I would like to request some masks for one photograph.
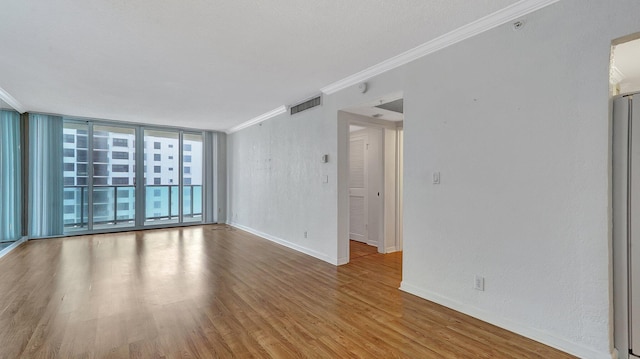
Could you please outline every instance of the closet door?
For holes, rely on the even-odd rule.
[[[367,141],[366,130],[353,133],[350,140],[350,160],[349,195],[350,213],[349,224],[350,239],[366,243],[368,241],[367,228],[368,209],[367,196],[367,174],[366,145]]]

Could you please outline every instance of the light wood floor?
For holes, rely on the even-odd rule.
[[[350,240],[350,260],[361,257],[378,253],[377,247],[371,246],[367,244],[358,241]]]
[[[195,227],[32,241],[23,244],[0,260],[0,358],[355,358],[570,358],[566,354],[398,290],[401,272],[401,253],[382,255],[375,253],[354,258],[349,265],[336,267],[238,230],[220,226]]]

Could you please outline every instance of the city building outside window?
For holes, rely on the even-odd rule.
[[[129,158],[129,154],[128,152],[114,151],[112,153],[112,159],[121,159],[128,160]]]
[[[115,164],[113,165],[112,166],[112,172],[129,172],[129,165]]]
[[[113,142],[112,142],[114,147],[128,147],[128,139],[124,138],[113,138]]]
[[[129,178],[127,177],[113,177],[112,180],[112,184],[115,185],[128,185],[129,183]]]

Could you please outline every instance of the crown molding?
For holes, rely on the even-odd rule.
[[[367,80],[373,77],[393,69],[462,41],[511,21],[557,2],[561,0],[522,0],[516,3],[495,12],[407,51],[357,73],[324,87],[320,91],[325,94],[329,95]],[[228,135],[288,111],[286,106],[281,106],[225,131]]]
[[[398,67],[474,36],[499,26],[559,1],[560,0],[523,0],[454,30],[405,52],[384,61],[366,69],[329,85],[320,90],[326,94],[332,94],[336,92],[367,80],[373,77]]]
[[[22,113],[26,112],[26,110],[24,106],[6,91],[0,87],[0,99],[8,104],[13,108],[19,112]]]
[[[241,124],[233,127],[227,130],[226,133],[229,134],[236,132],[253,125],[264,121],[281,114],[287,112],[287,107],[283,105],[271,111],[265,113]]]

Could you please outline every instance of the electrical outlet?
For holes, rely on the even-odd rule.
[[[308,234],[307,231],[304,231],[304,237],[305,239],[308,238]]]
[[[476,274],[474,281],[474,289],[480,291],[484,291],[484,277],[477,275]]]

